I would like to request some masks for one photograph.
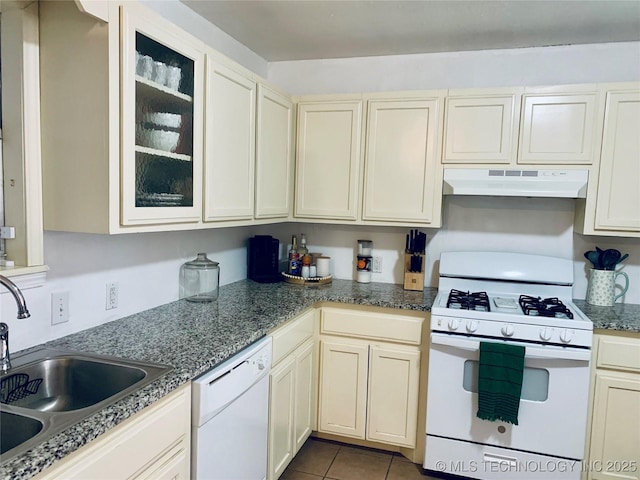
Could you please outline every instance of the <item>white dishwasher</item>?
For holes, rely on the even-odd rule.
[[[192,447],[191,478],[199,480],[262,480],[266,478],[267,471],[269,380],[268,376],[272,359],[272,338],[267,337],[252,344],[234,356],[194,380],[192,384]]]

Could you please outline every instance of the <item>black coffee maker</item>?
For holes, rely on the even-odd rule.
[[[279,272],[279,240],[267,235],[257,235],[249,239],[248,254],[248,278],[261,283],[273,283],[281,281],[281,276]]]

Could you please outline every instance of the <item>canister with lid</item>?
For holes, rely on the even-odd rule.
[[[218,296],[220,268],[218,263],[208,259],[205,253],[198,253],[196,258],[183,264],[180,269],[180,298],[193,302],[209,302],[217,300]]]

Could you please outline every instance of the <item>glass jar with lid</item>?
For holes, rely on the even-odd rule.
[[[209,302],[217,300],[218,296],[219,282],[219,275],[220,271],[218,262],[215,262],[208,259],[205,253],[198,253],[196,258],[183,264],[180,269],[180,298],[193,302]]]

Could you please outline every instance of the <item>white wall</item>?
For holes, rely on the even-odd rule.
[[[246,240],[250,235],[248,226],[204,231],[136,234],[112,236],[55,232],[45,232],[44,254],[46,262],[50,268],[45,286],[23,290],[31,315],[30,319],[16,320],[16,304],[4,288],[0,292],[0,320],[10,324],[11,350],[15,351],[179,299],[179,268],[185,261],[194,259],[197,252],[205,252],[210,259],[220,263],[222,285],[246,278]],[[70,298],[70,322],[51,326],[51,292],[68,291]],[[117,282],[119,294],[117,309],[105,310],[107,282]]]
[[[280,62],[270,62],[268,78],[292,94],[344,93],[356,93],[381,91],[536,85],[633,81],[640,80],[640,42],[622,42],[611,44],[601,44],[463,52],[406,55]]]
[[[428,235],[426,276],[425,281],[426,286],[438,287],[438,258],[443,251],[495,251],[520,252],[574,259],[574,298],[584,299],[586,295],[588,269],[590,265],[583,255],[587,250],[594,250],[596,245],[603,249],[614,248],[630,255],[621,268],[629,275],[631,287],[625,296],[618,301],[640,304],[640,239],[583,236],[573,233],[574,200],[566,199],[475,197],[446,197],[444,204],[443,228],[439,229],[420,229]],[[337,278],[355,280],[355,258],[358,239],[373,240],[373,255],[382,257],[382,274],[372,274],[372,282],[403,284],[402,253],[408,228],[391,227],[329,226],[318,224],[287,224],[282,226],[262,227],[262,233],[273,235],[285,244],[290,244],[292,234],[305,233],[310,251],[319,251],[332,257],[331,272]]]
[[[266,79],[268,72],[268,62],[251,50],[189,8],[178,0],[138,0],[142,4],[155,11],[189,33],[207,44],[212,46],[225,55],[245,67]]]

